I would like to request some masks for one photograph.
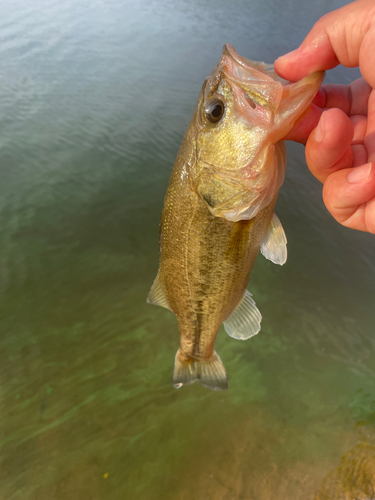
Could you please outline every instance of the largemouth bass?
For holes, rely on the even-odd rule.
[[[181,343],[175,358],[173,385],[177,388],[197,381],[214,391],[228,388],[227,374],[218,354],[214,350],[215,339],[221,323],[231,337],[244,340],[259,332],[262,317],[251,295],[246,289],[255,260],[260,250],[265,257],[278,264],[286,262],[286,237],[274,210],[279,188],[283,184],[286,162],[285,146],[282,140],[311,102],[323,79],[323,73],[315,73],[296,83],[288,83],[277,77],[271,66],[240,57],[231,45],[225,44],[219,63],[204,82],[196,107],[177,156],[165,197],[160,226],[160,264],[158,274],[147,298],[147,302],[169,308],[177,317]]]

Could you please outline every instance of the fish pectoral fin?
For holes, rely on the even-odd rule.
[[[233,312],[224,323],[224,327],[229,336],[241,340],[245,340],[257,334],[260,330],[260,325],[262,318],[261,314],[256,306],[251,294],[248,290],[245,290],[245,294]]]
[[[160,279],[159,270],[152,286],[148,295],[146,301],[151,304],[160,306],[165,308],[171,310],[169,305],[163,288]]]
[[[253,204],[256,199],[260,197],[258,191],[251,191],[243,185],[241,179],[230,178],[219,173],[213,168],[207,167],[200,174],[196,182],[196,186],[197,192],[200,197],[206,204],[210,212],[216,217],[223,217],[229,220],[237,220],[242,219],[240,215],[236,218],[237,214],[240,214]],[[246,219],[251,217],[242,217]]]
[[[274,212],[268,228],[265,239],[262,244],[260,250],[263,256],[267,259],[271,261],[276,264],[282,265],[286,262],[287,258],[287,239],[283,228],[280,221]]]
[[[226,371],[220,358],[215,351],[211,358],[198,360],[188,359],[183,355],[179,349],[176,354],[173,378],[173,386],[178,389],[184,385],[188,385],[198,380],[204,386],[212,390],[226,390],[228,387],[228,381]]]

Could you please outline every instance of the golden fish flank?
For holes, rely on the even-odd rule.
[[[222,390],[228,387],[226,371],[214,348],[215,338],[222,322],[229,336],[244,340],[256,334],[260,329],[261,315],[246,288],[258,251],[275,263],[282,265],[286,260],[286,237],[274,210],[279,189],[283,182],[286,162],[285,147],[282,139],[291,129],[298,118],[307,108],[323,80],[323,73],[315,73],[296,83],[288,83],[277,77],[271,66],[240,57],[231,45],[225,44],[220,62],[204,82],[191,122],[186,132],[174,166],[164,202],[160,226],[160,262],[158,274],[148,296],[147,302],[169,308],[177,317],[181,343],[175,358],[173,385],[177,388],[197,381],[210,389]]]

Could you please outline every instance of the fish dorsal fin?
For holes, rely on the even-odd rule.
[[[260,250],[264,257],[276,264],[282,265],[286,262],[287,258],[287,241],[286,236],[280,221],[274,212],[269,225],[265,239],[262,244]]]
[[[160,306],[165,308],[171,310],[169,305],[163,288],[160,280],[159,271],[158,271],[157,275],[151,288],[146,300],[148,303]]]
[[[234,311],[224,323],[224,327],[229,336],[241,340],[245,340],[257,334],[260,330],[260,325],[262,317],[249,291],[247,289],[244,295]]]

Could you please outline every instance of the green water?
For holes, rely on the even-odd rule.
[[[288,236],[288,263],[280,268],[259,256],[249,287],[263,316],[261,334],[246,342],[235,341],[221,330],[215,344],[229,375],[230,389],[223,393],[212,392],[196,384],[177,391],[172,386],[172,370],[178,343],[177,323],[172,313],[144,302],[158,268],[158,226],[162,203],[172,166],[203,80],[219,60],[222,44],[230,41],[241,55],[268,62],[297,46],[317,18],[345,2],[310,2],[306,0],[218,1],[83,1],[15,0],[1,8],[0,85],[0,500],[48,500],[158,500],[310,500],[326,476],[357,443],[375,444],[375,237],[339,227],[323,207],[320,184],[306,170],[303,146],[288,144],[288,174],[276,208]],[[340,68],[329,74],[327,81],[349,83],[359,73]]]

